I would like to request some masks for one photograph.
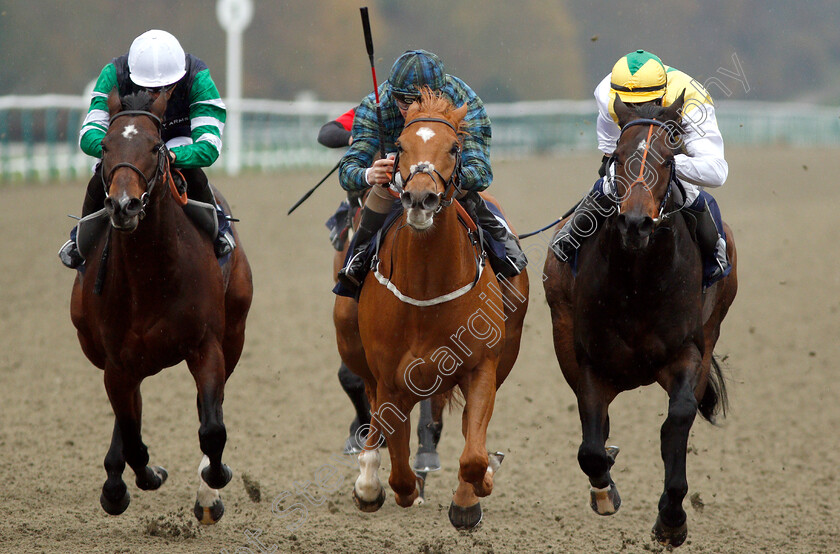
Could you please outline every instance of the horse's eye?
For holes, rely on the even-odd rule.
[[[459,147],[458,143],[454,143],[451,148],[449,153],[454,156],[459,152]]]
[[[401,144],[398,142],[396,143],[395,144],[396,148],[397,152],[403,153],[403,148]]]

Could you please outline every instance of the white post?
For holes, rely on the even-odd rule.
[[[217,7],[217,17],[221,26],[227,33],[226,70],[226,85],[227,93],[225,99],[227,110],[227,115],[223,141],[227,155],[226,166],[229,175],[237,175],[241,167],[241,145],[242,141],[241,132],[242,54],[242,33],[251,21],[253,14],[253,5],[252,0],[218,0]]]

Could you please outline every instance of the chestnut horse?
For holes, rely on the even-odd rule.
[[[119,515],[127,508],[131,498],[122,477],[126,462],[134,471],[139,489],[156,490],[168,477],[163,467],[148,465],[149,455],[141,437],[141,381],[185,359],[198,387],[199,443],[204,456],[199,466],[199,486],[194,514],[203,523],[215,523],[225,512],[218,491],[230,481],[233,472],[221,461],[227,435],[221,411],[225,384],[238,361],[243,347],[245,322],[253,292],[251,271],[239,237],[229,260],[221,269],[208,234],[199,231],[187,217],[172,192],[169,156],[161,137],[161,123],[168,99],[165,93],[154,99],[144,91],[120,100],[114,89],[107,100],[111,119],[103,144],[101,168],[107,196],[104,204],[111,223],[88,257],[84,273],[78,273],[72,290],[71,315],[83,352],[94,365],[104,370],[105,387],[116,417],[110,448],[105,458],[106,479],[99,502],[108,514]],[[217,191],[217,199],[230,211]]]
[[[555,351],[563,373],[577,398],[583,434],[577,460],[591,483],[591,508],[601,515],[610,515],[620,508],[620,498],[610,473],[618,448],[604,446],[609,435],[608,405],[620,392],[657,382],[669,395],[668,413],[661,430],[661,453],[665,468],[664,486],[653,534],[660,543],[678,547],[687,537],[686,514],[681,505],[687,493],[686,456],[689,432],[697,412],[710,421],[727,406],[723,375],[712,353],[723,321],[737,291],[735,244],[731,229],[725,225],[728,255],[733,267],[730,275],[703,291],[701,257],[681,210],[683,203],[682,189],[673,172],[674,149],[679,143],[679,121],[684,95],[669,107],[645,106],[638,113],[615,98],[615,111],[622,129],[612,161],[615,206],[606,220],[579,249],[577,275],[549,251],[544,270],[546,295],[551,311]]]
[[[421,407],[417,426],[418,448],[413,466],[425,485],[425,478],[428,473],[442,469],[437,448],[443,428],[443,412],[446,402],[444,395],[434,395],[421,401]],[[343,450],[343,454],[359,454],[364,447],[367,429],[369,429],[371,420],[370,406],[364,388],[364,382],[350,370],[343,360],[338,375],[343,388],[353,404],[356,414],[350,428],[350,434],[346,440]],[[355,232],[359,224],[361,208],[368,193],[366,193],[361,197],[350,201],[349,227]],[[338,283],[337,274],[345,264],[351,241],[345,240],[342,249],[335,252],[333,263],[333,281]],[[342,317],[354,320],[358,317],[358,304],[354,302],[344,302],[343,306],[347,312]],[[421,486],[420,501],[424,501],[424,491]]]
[[[449,519],[456,528],[467,529],[477,526],[483,516],[478,498],[492,493],[493,476],[501,461],[502,454],[488,455],[485,445],[487,428],[493,409],[496,391],[508,375],[518,355],[522,326],[528,302],[528,280],[526,272],[507,280],[484,270],[484,260],[475,234],[469,234],[460,220],[453,197],[457,193],[461,150],[459,128],[469,106],[455,109],[448,100],[426,89],[408,111],[405,126],[399,138],[397,168],[405,185],[400,197],[405,211],[384,236],[377,258],[379,262],[363,283],[358,304],[358,318],[348,306],[354,300],[337,295],[334,314],[339,350],[345,363],[364,380],[373,415],[364,451],[358,456],[361,473],[354,486],[353,496],[360,510],[371,512],[380,509],[386,494],[377,474],[381,460],[378,448],[384,434],[391,459],[390,484],[398,504],[406,508],[416,502],[422,485],[409,464],[410,409],[423,398],[450,392],[457,384],[465,400],[461,426],[466,443],[460,459],[459,484],[450,506]]]

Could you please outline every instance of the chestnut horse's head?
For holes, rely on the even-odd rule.
[[[427,87],[421,91],[420,99],[411,105],[406,115],[406,123],[397,143],[398,151],[396,165],[401,177],[403,185],[401,200],[407,215],[407,223],[416,230],[421,231],[431,228],[435,214],[442,208],[450,204],[457,187],[458,173],[460,169],[461,144],[458,129],[468,109],[467,103],[456,109],[449,100]]]
[[[646,247],[655,228],[664,220],[663,214],[669,199],[673,200],[672,185],[674,179],[674,153],[680,146],[680,119],[684,98],[684,92],[675,102],[665,108],[652,104],[646,104],[639,107],[627,106],[616,96],[614,107],[621,131],[612,160],[612,191],[618,199],[618,211],[617,226],[624,247],[633,250],[638,250]]]
[[[114,88],[108,98],[110,124],[102,143],[101,172],[106,194],[105,206],[114,228],[128,232],[134,231],[145,214],[145,210],[152,197],[153,189],[162,182],[167,170],[168,155],[161,137],[161,121],[166,108],[168,94],[160,94],[155,98],[144,90],[121,99]]]

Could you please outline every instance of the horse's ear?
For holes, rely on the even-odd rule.
[[[619,127],[624,127],[625,124],[629,122],[634,115],[634,111],[622,101],[618,94],[616,94],[613,107],[618,120]]]
[[[684,88],[679,97],[668,107],[664,113],[664,117],[665,121],[673,121],[679,123],[681,117],[682,109],[684,105],[685,90]]]
[[[107,102],[108,107],[110,116],[112,117],[122,109],[122,103],[118,92],[117,87],[113,87],[109,94]]]
[[[169,97],[171,94],[171,90],[165,91],[158,95],[152,104],[150,111],[155,115],[162,120],[164,115]]]
[[[468,103],[464,103],[463,105],[455,109],[450,112],[450,116],[457,129],[459,123],[463,120],[467,113],[469,109]]]

